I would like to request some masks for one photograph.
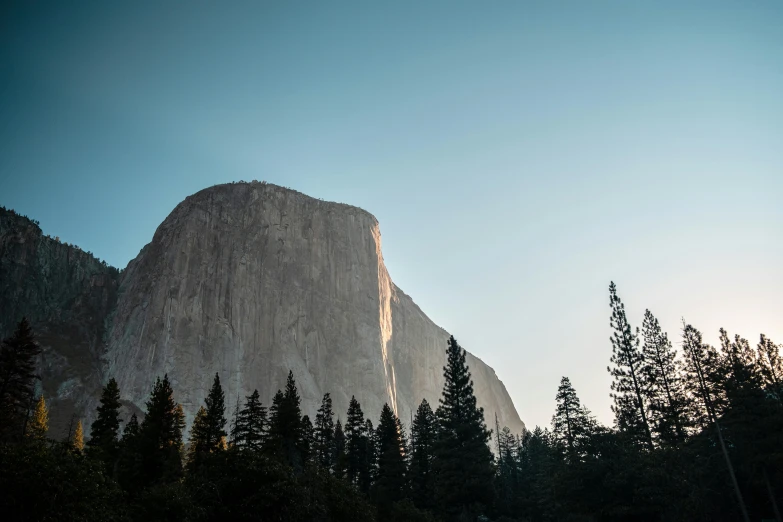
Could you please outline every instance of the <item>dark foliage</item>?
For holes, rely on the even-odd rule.
[[[233,442],[238,448],[258,451],[262,449],[265,437],[265,433],[267,425],[267,413],[266,408],[262,405],[258,391],[256,389],[250,396],[246,397],[246,401],[244,407],[238,411],[234,429],[232,435]]]
[[[97,409],[97,418],[91,425],[90,438],[87,443],[88,453],[104,463],[107,474],[113,475],[113,469],[119,448],[120,408],[120,392],[116,380],[111,378],[103,389],[100,404]]]
[[[494,476],[493,459],[488,444],[490,434],[484,422],[483,410],[477,406],[466,358],[466,353],[452,336],[448,341],[447,363],[444,369],[445,384],[437,413],[439,426],[434,451],[433,469],[435,473],[435,497],[438,510],[447,521],[466,517],[472,519],[488,511],[494,500],[493,480]]]
[[[12,336],[2,341],[0,348],[0,439],[5,440],[19,439],[23,436],[28,415],[33,405],[35,390],[35,382],[38,377],[36,373],[36,364],[40,349],[28,321],[24,317],[17,327]]]
[[[130,416],[118,441],[121,391],[112,379],[104,389],[86,452],[79,451],[75,438],[61,443],[46,439],[44,401],[40,401],[40,424],[35,437],[7,437],[0,447],[0,515],[8,521],[220,521],[227,520],[354,521],[395,520],[437,522],[490,520],[503,521],[642,522],[780,520],[780,501],[783,490],[783,366],[777,345],[762,335],[756,348],[743,338],[721,330],[719,348],[707,345],[693,325],[683,325],[681,356],[648,310],[640,334],[633,333],[612,285],[614,388],[616,428],[601,427],[581,402],[569,379],[563,378],[556,393],[556,408],[551,427],[518,434],[496,425],[493,456],[482,410],[477,406],[464,351],[452,337],[448,342],[443,393],[437,413],[423,400],[412,422],[410,444],[393,409],[385,404],[375,429],[355,398],[351,398],[346,423],[334,422],[330,395],[325,394],[313,425],[302,411],[293,373],[273,400],[268,421],[257,390],[235,411],[230,445],[225,443],[225,401],[218,377],[191,427],[187,467],[182,467],[184,416],[167,376],[155,381],[142,423]],[[21,435],[36,378],[33,372],[36,348],[31,330],[19,327],[15,341],[4,341],[5,369],[15,368],[6,382],[18,384],[15,403],[6,392],[9,415]],[[22,345],[29,359],[7,350]]]

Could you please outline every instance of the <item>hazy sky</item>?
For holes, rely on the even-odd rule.
[[[179,201],[206,186],[236,180],[266,180],[324,199],[349,203],[370,210],[381,222],[385,256],[392,278],[431,318],[498,371],[526,424],[549,424],[560,376],[569,375],[582,401],[605,423],[612,423],[607,366],[611,351],[607,286],[614,279],[634,325],[648,306],[675,339],[683,316],[715,343],[721,325],[756,342],[760,331],[783,343],[783,5],[780,1],[448,2],[253,2],[242,8],[235,2],[97,2],[93,4],[26,2],[0,7],[0,203],[40,220],[44,232],[77,244],[120,268],[133,258]]]

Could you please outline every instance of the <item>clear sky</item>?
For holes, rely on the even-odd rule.
[[[206,2],[17,2],[0,6],[0,203],[40,220],[43,230],[124,268],[180,200],[204,187],[234,180],[267,180],[317,197],[361,206],[379,218],[390,276],[439,324],[498,371],[527,425],[549,424],[560,376],[569,375],[583,402],[605,423],[611,423],[608,365],[610,355],[608,285],[613,278],[635,325],[649,307],[675,339],[683,316],[715,343],[721,325],[756,342],[760,331],[783,343],[783,2],[758,1],[448,2]]]

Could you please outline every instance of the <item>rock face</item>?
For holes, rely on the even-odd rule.
[[[50,406],[50,430],[53,435],[58,436],[67,431],[73,413],[80,415],[93,401],[93,397],[102,384],[105,320],[115,305],[118,271],[101,262],[89,253],[44,235],[36,222],[0,207],[0,335],[3,339],[11,334],[22,317],[26,316],[32,324],[42,349],[40,374],[42,378],[42,391]]]
[[[313,418],[324,392],[331,392],[335,413],[344,420],[351,394],[356,395],[367,417],[376,422],[383,403],[389,402],[406,425],[423,397],[436,408],[442,387],[447,333],[432,322],[391,280],[383,262],[379,224],[369,212],[347,205],[324,202],[281,187],[255,182],[220,185],[201,191],[180,203],[157,230],[152,240],[121,274],[82,252],[41,236],[40,230],[0,224],[0,304],[13,294],[15,308],[3,307],[3,319],[27,314],[43,337],[52,334],[49,351],[56,360],[44,384],[58,400],[70,400],[74,411],[90,425],[101,383],[114,376],[129,409],[143,408],[156,377],[168,374],[189,425],[207,393],[216,372],[221,376],[229,411],[256,388],[267,406],[292,369],[301,393],[303,410]],[[524,427],[503,384],[488,365],[468,353],[476,395],[491,428],[495,418],[518,434]],[[12,327],[3,323],[1,333],[8,336]],[[28,291],[27,280],[39,282]]]
[[[215,372],[219,373],[230,405],[257,389],[267,405],[277,389],[282,388],[289,369],[293,371],[303,399],[303,410],[313,417],[324,392],[331,392],[335,411],[344,418],[353,393],[373,422],[387,401],[406,423],[423,397],[435,407],[442,388],[447,333],[427,318],[411,299],[393,284],[383,262],[379,224],[371,214],[352,206],[324,202],[287,189],[263,183],[240,183],[212,187],[187,198],[165,219],[152,240],[122,274],[116,312],[108,336],[108,375],[116,377],[124,396],[141,407],[156,376],[168,373],[190,422],[209,389]],[[517,433],[524,427],[505,388],[492,369],[476,357],[468,355],[478,401],[494,425],[494,416]]]

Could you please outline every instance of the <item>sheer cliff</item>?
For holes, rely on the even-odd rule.
[[[116,311],[107,338],[108,375],[116,377],[124,396],[142,406],[155,377],[167,372],[190,421],[206,395],[215,372],[220,374],[230,404],[257,388],[266,404],[282,385],[291,369],[300,387],[305,412],[313,416],[324,391],[332,394],[335,411],[344,417],[351,394],[355,394],[366,414],[375,420],[384,402],[389,402],[406,423],[423,397],[435,405],[442,389],[447,333],[427,318],[411,299],[394,285],[383,262],[379,224],[367,211],[347,205],[325,202],[273,185],[255,182],[220,185],[199,192],[180,203],[157,230],[152,240],[122,274]],[[475,356],[468,356],[479,404],[493,424],[496,412],[501,423],[518,433],[524,427],[502,383],[491,369]]]
[[[137,257],[120,274],[83,251],[42,235],[35,223],[7,212],[0,215],[0,331],[6,336],[23,314],[32,320],[44,346],[44,390],[48,397],[68,406],[58,415],[60,431],[73,412],[89,425],[101,383],[115,376],[128,409],[143,408],[155,378],[167,372],[190,423],[205,397],[216,372],[220,374],[230,409],[257,387],[266,406],[291,369],[301,390],[303,410],[313,417],[324,392],[331,392],[335,412],[344,419],[351,393],[356,395],[366,415],[375,422],[385,401],[390,403],[406,425],[423,397],[436,407],[442,388],[447,332],[433,323],[392,281],[383,262],[379,224],[370,213],[352,206],[322,201],[276,185],[254,182],[213,186],[185,199],[169,215]],[[505,388],[492,369],[475,356],[467,354],[477,397],[491,427],[495,418],[518,434],[524,427]]]

